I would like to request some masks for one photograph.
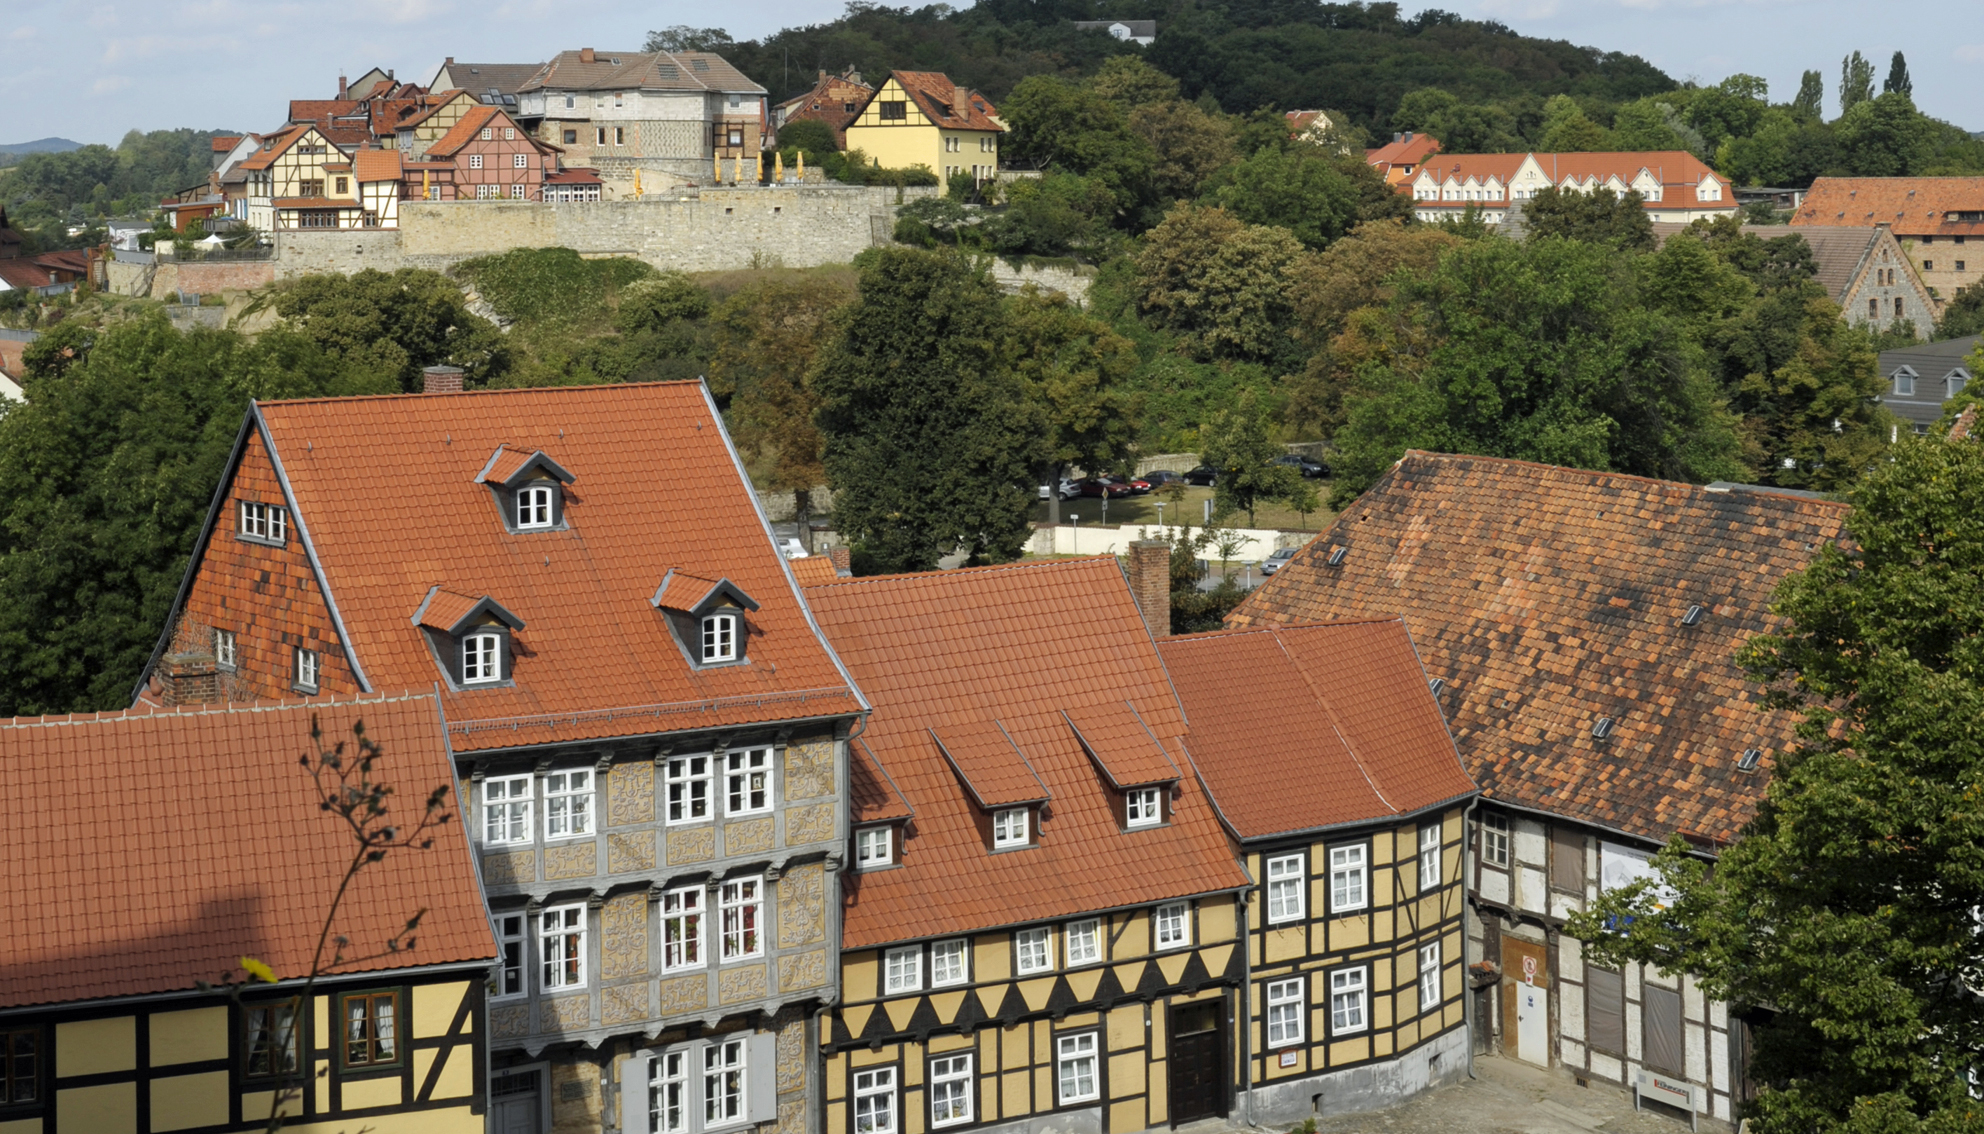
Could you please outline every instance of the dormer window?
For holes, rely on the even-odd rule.
[[[566,487],[576,479],[541,450],[525,450],[505,445],[498,448],[475,479],[490,489],[498,505],[505,528],[512,533],[539,532],[566,528]]]
[[[516,528],[521,529],[550,528],[553,524],[555,490],[550,487],[541,485],[521,489],[517,494]]]
[[[493,633],[479,633],[464,637],[462,644],[462,684],[476,684],[500,681],[502,676],[502,659],[501,636]]]
[[[855,865],[858,870],[875,869],[893,864],[893,827],[875,827],[857,830],[855,840]]]
[[[1011,808],[997,811],[993,817],[993,844],[995,849],[1017,848],[1029,845],[1029,808]]]
[[[1136,788],[1126,793],[1126,827],[1133,828],[1157,825],[1162,821],[1162,788]]]
[[[735,613],[726,612],[704,616],[701,626],[701,660],[706,663],[735,661],[737,656],[737,617]]]
[[[283,547],[286,541],[286,511],[283,507],[250,501],[240,501],[238,535],[243,540]]]
[[[745,614],[758,610],[758,603],[726,579],[711,579],[671,570],[649,602],[666,617],[668,629],[689,662],[697,668],[748,663],[750,627]]]
[[[453,689],[502,685],[511,678],[513,666],[513,633],[524,629],[524,622],[488,596],[474,597],[432,587],[411,620],[426,635],[430,650]]]

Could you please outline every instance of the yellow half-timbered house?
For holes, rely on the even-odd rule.
[[[998,172],[1000,139],[1006,129],[992,103],[979,92],[956,85],[946,74],[933,72],[895,71],[863,104],[845,130],[846,150],[859,150],[872,161],[886,168],[928,167],[947,183],[953,174],[968,174],[977,182],[992,180]]]

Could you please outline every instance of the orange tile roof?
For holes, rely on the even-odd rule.
[[[937,72],[892,71],[891,75],[938,126],[948,129],[999,131],[1004,129],[994,118],[998,111],[983,95],[972,89],[958,86],[945,74]]]
[[[225,152],[230,150],[242,140],[242,136],[216,136],[210,139],[213,152]]]
[[[1223,815],[1243,838],[1261,838],[1388,819],[1420,811],[1475,794],[1402,621],[1386,619],[1266,626],[1163,639],[1158,645],[1193,726],[1187,746]]]
[[[1129,701],[1080,706],[1063,712],[1081,745],[1105,777],[1118,789],[1175,782],[1182,777],[1182,772],[1145,725]]]
[[[509,121],[500,108],[483,105],[478,105],[467,110],[459,121],[431,145],[427,152],[430,159],[436,156],[446,157],[451,156],[474,138],[483,127],[491,125],[499,116]]]
[[[1763,795],[1769,772],[1741,773],[1735,763],[1749,747],[1775,753],[1794,740],[1795,716],[1759,709],[1759,689],[1735,666],[1734,653],[1752,636],[1780,624],[1768,609],[1775,586],[1806,565],[1821,544],[1841,540],[1846,505],[1804,495],[1735,486],[1728,490],[1490,458],[1410,452],[1316,539],[1229,615],[1229,626],[1402,614],[1430,676],[1445,681],[1448,718],[1466,768],[1488,797],[1661,841],[1677,831],[1705,839],[1733,841]],[[1594,739],[1591,729],[1605,716],[1616,721],[1610,739]],[[1682,623],[1691,606],[1702,614],[1693,627]],[[1336,567],[1326,561],[1338,546],[1346,552]]]
[[[353,161],[356,179],[361,183],[400,180],[404,174],[399,151],[395,149],[364,149],[356,152]]]
[[[940,756],[947,762],[968,794],[984,809],[1044,802],[1052,795],[1000,721],[993,719],[970,718],[928,730]]]
[[[310,724],[318,719],[327,743],[348,739],[357,720],[382,748],[378,776],[396,789],[394,810],[412,820],[433,788],[455,784],[441,717],[431,694],[373,699],[0,720],[0,781],[11,798],[34,801],[11,816],[7,874],[18,895],[39,895],[36,917],[12,916],[0,928],[0,1007],[193,990],[195,980],[219,981],[246,955],[266,962],[285,980],[307,975],[322,922],[354,845],[342,821],[320,809],[312,780],[296,760],[311,749]],[[354,954],[375,954],[415,911],[427,909],[410,954],[348,966],[346,972],[490,960],[497,954],[460,817],[437,830],[429,850],[398,850],[358,875],[333,928],[351,939]]]
[[[1440,152],[1440,141],[1426,134],[1412,134],[1366,151],[1365,156],[1368,164],[1396,164],[1419,165]]]
[[[240,168],[247,170],[261,170],[267,168],[293,144],[314,128],[311,124],[305,123],[284,128],[272,134],[263,136],[263,145],[240,163]]]
[[[1239,888],[1248,882],[1195,778],[1180,781],[1170,824],[1125,833],[1118,817],[1119,802],[1063,715],[1128,701],[1172,761],[1184,767],[1185,720],[1119,566],[1112,557],[841,580],[807,589],[805,597],[875,709],[860,737],[852,796],[856,823],[898,819],[913,810],[898,868],[848,875],[843,944],[848,948],[963,932]],[[932,738],[933,731],[951,751],[989,749],[996,737],[1015,757],[1000,766],[1004,785],[1026,770],[1041,783],[1029,794],[1050,796],[1037,847],[989,854],[978,825],[981,813]]]
[[[864,707],[808,616],[708,395],[699,381],[642,384],[256,403],[250,414],[286,478],[296,533],[321,573],[333,627],[368,688],[424,687],[443,677],[411,614],[433,587],[494,600],[528,626],[513,637],[518,657],[511,686],[442,693],[456,752],[829,716]],[[750,616],[747,664],[692,670],[650,599],[670,571],[729,581],[762,605]],[[509,534],[489,488],[475,479],[498,446],[550,455],[577,479],[564,496],[565,530]],[[236,605],[257,603],[257,578],[217,575],[210,585],[230,589]],[[656,477],[666,476],[670,490],[655,492]],[[190,575],[180,603],[199,579]]]
[[[1898,235],[1961,235],[1984,234],[1984,177],[1821,177],[1815,180],[1790,220],[1793,226],[1847,226],[1890,225]]]
[[[289,100],[289,117],[292,122],[303,123],[317,122],[326,118],[357,113],[365,106],[363,99],[346,99],[321,100]]]
[[[831,560],[826,555],[811,555],[791,561],[790,566],[795,577],[802,587],[809,587],[837,581],[839,576]]]

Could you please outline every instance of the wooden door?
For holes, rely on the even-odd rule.
[[[1224,1001],[1214,1000],[1172,1008],[1170,1013],[1169,1100],[1171,1122],[1174,1126],[1205,1117],[1224,1116],[1227,1112],[1222,1020],[1224,1013]]]
[[[1547,967],[1547,952],[1544,946],[1506,935],[1501,938],[1503,975],[1502,988],[1501,1039],[1503,1052],[1546,1067],[1551,1064],[1547,1011],[1551,975]],[[1521,1034],[1522,1024],[1529,1024],[1527,1036]]]

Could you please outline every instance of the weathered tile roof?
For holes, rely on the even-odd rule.
[[[272,134],[263,136],[263,145],[239,164],[241,169],[250,171],[266,169],[292,145],[315,128],[310,122],[287,127]]]
[[[983,95],[974,90],[956,85],[946,74],[936,72],[898,71],[890,74],[935,124],[944,129],[1003,131],[1004,127],[995,120],[998,111]]]
[[[1167,825],[1125,832],[1119,819],[1120,799],[1087,755],[1063,711],[1078,716],[1128,703],[1171,763],[1183,768],[1186,725],[1158,654],[1113,557],[898,576],[851,578],[807,589],[805,597],[875,709],[858,741],[853,796],[856,824],[896,819],[913,810],[898,868],[847,874],[846,948],[958,933],[1238,888],[1247,881],[1195,778],[1181,779]],[[989,854],[979,826],[982,815],[946,750],[980,795],[1047,800],[1036,848]]]
[[[354,154],[353,166],[357,182],[399,181],[404,175],[400,152],[396,149],[363,149]]]
[[[1381,146],[1365,151],[1365,158],[1368,164],[1395,164],[1418,165],[1440,152],[1440,143],[1437,139],[1422,133],[1414,133],[1396,139]]]
[[[416,819],[429,792],[454,780],[437,701],[424,694],[369,700],[93,714],[0,721],[0,787],[10,799],[33,801],[10,816],[7,873],[13,893],[35,896],[35,915],[6,918],[0,929],[0,1008],[186,990],[227,977],[243,955],[267,962],[284,980],[306,976],[326,912],[355,846],[341,819],[321,810],[312,780],[297,762],[311,748],[311,721],[320,720],[326,745],[350,738],[354,721],[382,748],[376,778],[394,787],[393,813]],[[460,816],[434,831],[431,850],[396,850],[358,875],[334,925],[358,955],[374,955],[415,912],[426,908],[412,952],[348,966],[339,971],[360,972],[491,959],[496,953]]]
[[[669,90],[764,94],[765,90],[719,55],[706,52],[590,52],[592,60],[586,60],[582,51],[562,51],[517,89],[521,91],[548,90]]]
[[[1778,582],[1807,564],[1821,544],[1841,540],[1846,505],[1810,496],[1734,486],[1721,489],[1490,458],[1411,452],[1228,617],[1230,627],[1401,613],[1431,677],[1444,680],[1448,720],[1466,768],[1488,797],[1661,841],[1677,831],[1699,839],[1730,841],[1750,818],[1768,780],[1769,759],[1755,774],[1737,771],[1737,760],[1750,747],[1774,754],[1793,739],[1794,717],[1758,709],[1758,690],[1737,668],[1733,655],[1748,638],[1777,624],[1767,607]],[[1608,740],[1591,735],[1601,717],[1616,722]],[[1345,549],[1339,566],[1326,562],[1336,547]],[[1694,606],[1700,621],[1683,625]]]
[[[1158,645],[1192,725],[1187,745],[1221,812],[1241,837],[1252,839],[1388,819],[1414,813],[1475,794],[1403,622],[1393,618],[1253,627],[1162,639]]]
[[[1816,179],[1789,222],[1796,227],[1889,225],[1900,235],[1961,235],[1984,234],[1984,176],[1962,177],[1821,177]]]

